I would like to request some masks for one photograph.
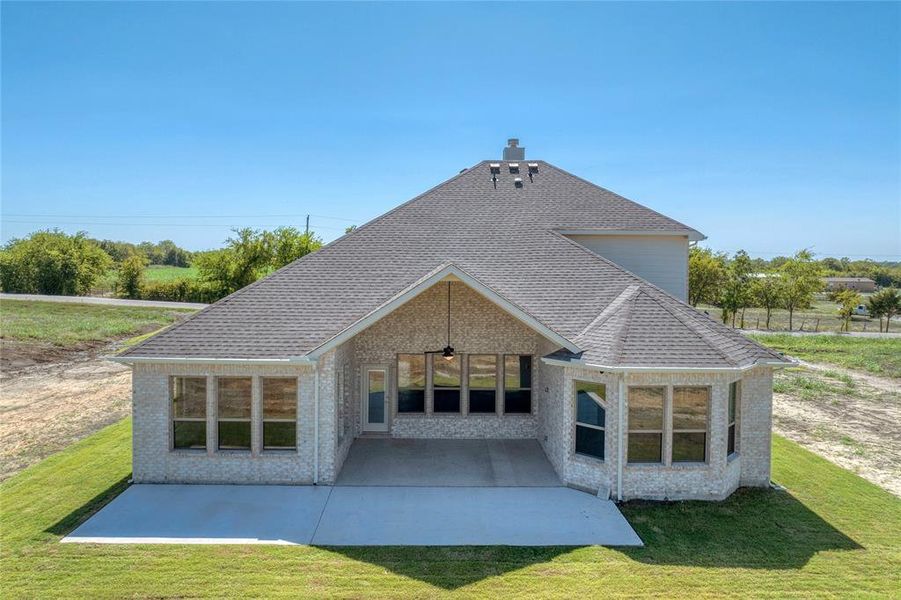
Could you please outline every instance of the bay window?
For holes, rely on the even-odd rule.
[[[628,401],[628,463],[662,463],[662,456],[664,421],[664,407],[666,395],[666,387],[630,387]]]
[[[672,416],[672,462],[706,462],[707,429],[709,396],[709,387],[673,387]]]
[[[172,436],[174,449],[206,449],[206,411],[207,381],[206,377],[171,377],[170,382],[170,395],[172,406]]]
[[[732,382],[729,387],[728,407],[727,430],[727,455],[730,456],[737,453],[737,438],[738,406],[740,395],[740,382]]]
[[[219,377],[218,382],[217,408],[218,450],[250,450],[251,444],[251,413],[252,377]]]
[[[605,424],[606,412],[605,407],[606,389],[604,384],[574,380],[576,422],[575,433],[575,452],[603,460],[605,456]]]

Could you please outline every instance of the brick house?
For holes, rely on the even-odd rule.
[[[686,305],[688,244],[704,238],[697,231],[542,161],[528,161],[514,141],[504,152],[504,160],[481,162],[311,254],[220,301],[117,357],[133,368],[134,478],[137,482],[333,484],[357,437],[537,440],[563,484],[616,498],[723,499],[740,486],[766,486],[770,476],[772,370],[791,363]]]

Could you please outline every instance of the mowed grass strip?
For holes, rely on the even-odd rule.
[[[171,309],[132,307],[12,300],[3,300],[0,304],[0,333],[4,339],[44,342],[66,347],[88,342],[112,340],[157,329],[170,324],[194,311],[193,309]]]
[[[164,282],[173,281],[181,279],[196,279],[199,275],[198,269],[194,267],[179,267],[163,265],[150,265],[145,269],[144,274],[145,281],[150,282]]]
[[[764,334],[765,335],[748,335],[757,342],[794,357],[813,362],[826,363],[852,369],[862,370],[877,375],[894,378],[901,378],[901,337],[884,338],[864,337],[855,337],[844,335],[810,335]]]
[[[774,440],[774,478],[788,490],[741,490],[726,502],[628,503],[622,510],[648,546],[638,549],[550,547],[432,547],[335,548],[267,546],[69,545],[57,541],[124,488],[130,469],[131,424],[125,420],[0,484],[0,550],[3,566],[0,582],[7,597],[365,597],[369,598],[457,596],[464,597],[722,597],[812,597],[833,596],[896,597],[901,588],[901,500],[781,438]]]

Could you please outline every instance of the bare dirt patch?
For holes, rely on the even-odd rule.
[[[129,415],[131,410],[131,373],[128,367],[100,358],[113,349],[106,344],[85,344],[72,349],[65,349],[49,344],[3,340],[2,351],[3,358],[0,400],[0,481],[82,438]]]
[[[775,379],[774,396],[774,428],[776,432],[797,442],[831,461],[896,494],[901,495],[901,382],[845,369],[805,363],[801,368],[778,372]]]

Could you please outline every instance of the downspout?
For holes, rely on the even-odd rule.
[[[320,386],[320,379],[319,362],[317,358],[314,362],[314,409],[314,460],[313,485],[318,485],[319,467],[319,422]]]
[[[625,436],[623,431],[624,425],[624,410],[625,382],[626,372],[623,372],[619,380],[618,409],[618,435],[617,468],[617,501],[622,501],[623,496],[622,491],[624,451],[624,446],[623,441]]]

